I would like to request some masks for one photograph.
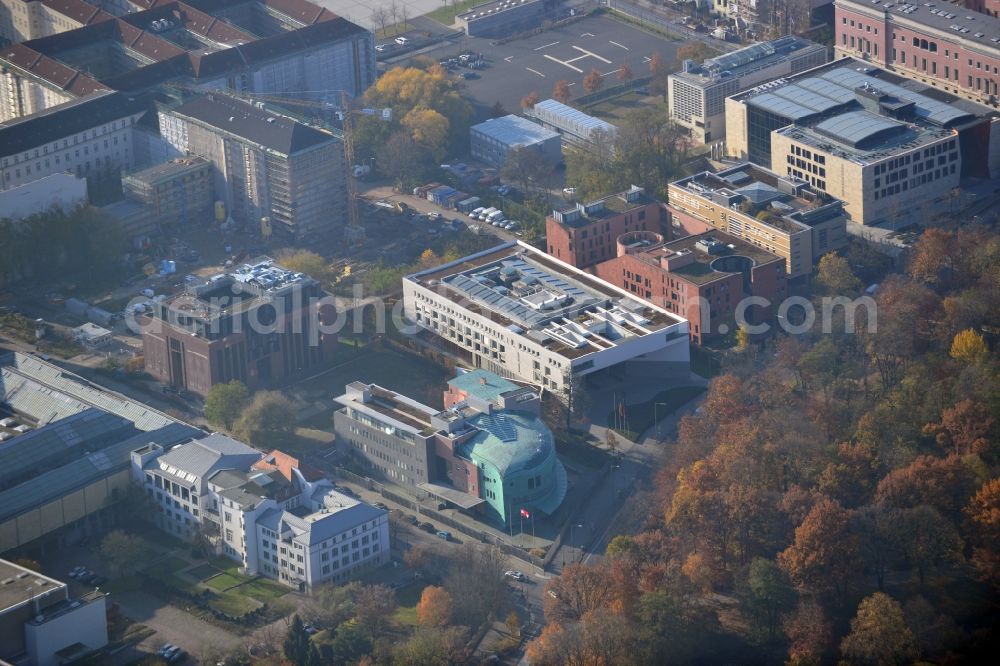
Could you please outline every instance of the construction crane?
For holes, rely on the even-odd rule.
[[[353,108],[351,94],[344,90],[325,91],[327,97],[339,93],[338,106],[328,101],[312,100],[231,90],[218,92],[252,103],[257,102],[281,106],[293,106],[318,110],[324,113],[334,112],[342,123],[342,138],[344,146],[346,174],[348,221],[345,231],[345,240],[350,244],[354,245],[362,243],[366,237],[365,229],[361,223],[358,207],[358,194],[355,176],[353,126],[352,115],[376,116],[385,121],[391,121],[391,109]],[[207,92],[176,84],[175,87],[200,94]],[[310,91],[311,95],[320,91]]]

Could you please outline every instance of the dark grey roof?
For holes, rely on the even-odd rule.
[[[885,117],[865,111],[854,111],[841,114],[816,124],[815,131],[853,147],[865,147],[878,142],[884,139],[907,131],[906,125]]]
[[[175,115],[191,119],[285,155],[291,155],[309,148],[339,140],[332,135],[253,105],[221,94],[209,94],[192,99],[166,112]]]
[[[2,370],[0,377],[0,401],[6,402],[12,409],[29,415],[41,424],[53,422],[92,406],[128,419],[140,430],[155,430],[176,420],[154,408],[94,384],[81,377],[31,355],[19,353],[0,354],[0,366]]]
[[[0,492],[0,522],[30,510],[35,509],[119,471],[126,469],[130,463],[130,452],[152,442],[165,446],[172,445],[199,435],[199,430],[186,424],[175,422],[149,432],[141,432],[68,463],[53,467],[29,480]]]
[[[131,97],[121,93],[95,93],[85,97],[52,107],[25,117],[0,124],[0,156],[10,156],[56,141],[114,120],[124,118],[151,108],[149,98]]]
[[[20,435],[0,446],[0,489],[20,483],[47,470],[83,456],[87,453],[98,451],[108,445],[138,432],[130,421],[119,416],[94,408],[90,408],[40,428]]]
[[[943,32],[956,40],[963,40],[979,46],[994,49],[1000,48],[1000,18],[949,3],[901,2],[874,0],[861,1],[857,0],[845,0],[844,5],[851,9],[850,5],[857,5],[864,12],[888,13],[899,19],[934,28]]]

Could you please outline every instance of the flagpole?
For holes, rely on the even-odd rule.
[[[523,514],[523,510],[519,513],[520,521],[519,540],[523,549],[523,518],[524,518]]]

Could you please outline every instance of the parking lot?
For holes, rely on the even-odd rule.
[[[608,17],[591,17],[534,36],[495,46],[485,39],[469,38],[462,40],[462,47],[483,54],[487,67],[477,71],[479,78],[461,81],[480,113],[486,111],[498,101],[510,112],[519,112],[521,98],[534,90],[543,99],[549,98],[556,82],[562,79],[569,83],[573,96],[583,95],[582,79],[594,68],[606,78],[605,87],[618,83],[617,73],[621,65],[627,63],[635,78],[649,74],[648,64],[654,53],[659,53],[667,63],[671,62],[680,43],[644,31]],[[428,53],[433,57],[443,58],[454,54],[459,49],[452,45]]]

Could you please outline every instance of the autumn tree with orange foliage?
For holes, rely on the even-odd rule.
[[[970,528],[969,533],[974,544],[971,561],[982,579],[992,584],[995,588],[1000,589],[1000,476],[988,481],[978,490],[965,509],[965,514]]]
[[[424,588],[416,608],[418,622],[422,625],[442,627],[449,624],[452,612],[452,603],[451,596],[444,588],[430,585]]]
[[[521,101],[521,105],[522,109],[533,109],[538,102],[540,101],[540,97],[537,92],[533,91],[523,97]]]
[[[818,501],[795,530],[793,543],[786,549],[778,554],[778,561],[795,583],[824,594],[841,604],[846,601],[850,590],[856,581],[860,561],[857,539],[849,530],[849,513],[833,500],[823,498]]]
[[[551,95],[553,99],[564,104],[568,103],[572,95],[571,88],[570,90],[569,82],[563,79],[561,79],[555,82]]]

